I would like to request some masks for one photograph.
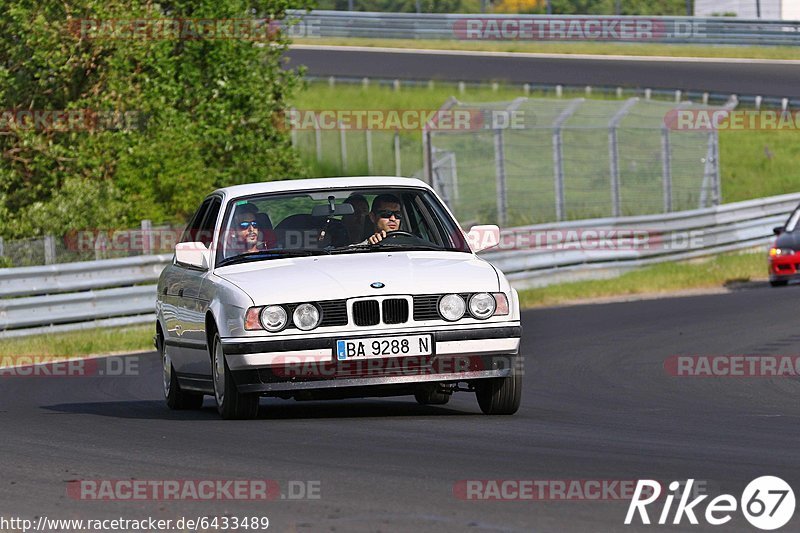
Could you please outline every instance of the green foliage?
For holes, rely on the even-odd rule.
[[[619,3],[619,15],[672,15],[677,16],[686,15],[686,0],[551,0],[553,14],[585,14],[608,15],[617,14],[617,6]],[[420,11],[426,13],[438,13],[479,12],[482,4],[481,0],[419,0]],[[354,11],[399,12],[417,12],[417,0],[352,0]],[[509,13],[511,12],[541,14],[546,13],[546,2],[542,0],[538,2],[521,2],[517,0],[486,0],[483,4],[487,12]],[[348,10],[349,0],[318,0],[317,9]],[[534,4],[533,8],[528,4]]]
[[[282,57],[289,39],[280,33],[267,43],[249,39],[108,38],[79,31],[84,20],[179,19],[251,19],[255,17],[281,18],[288,8],[307,8],[311,0],[176,0],[166,5],[122,0],[76,0],[71,2],[21,0],[0,6],[0,110],[41,110],[58,113],[64,110],[127,113],[136,119],[130,128],[33,128],[14,123],[0,127],[0,236],[24,237],[51,232],[59,235],[70,229],[132,227],[145,217],[158,222],[181,221],[194,210],[203,196],[218,186],[276,179],[302,173],[286,132],[275,121],[301,82],[297,72],[282,69]]]

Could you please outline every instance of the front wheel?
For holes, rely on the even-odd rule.
[[[179,410],[200,409],[203,404],[203,394],[189,393],[181,390],[173,365],[171,363],[171,359],[165,348],[164,341],[162,334],[158,333],[156,342],[162,364],[163,390],[166,403],[169,408],[173,410]]]
[[[522,374],[512,363],[511,373],[508,377],[502,378],[494,378],[481,380],[475,383],[476,396],[480,407],[483,413],[489,415],[509,415],[513,414],[518,410],[521,401],[522,379]]]
[[[219,334],[215,333],[213,342],[211,346],[212,352],[212,367],[214,392],[218,410],[223,419],[252,419],[257,417],[259,406],[259,394],[242,394],[238,390],[224,356],[223,348]]]

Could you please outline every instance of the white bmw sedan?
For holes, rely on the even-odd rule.
[[[222,418],[256,418],[261,396],[310,400],[381,396],[413,395],[420,404],[445,404],[455,391],[474,391],[481,409],[486,414],[513,414],[519,408],[522,378],[519,351],[521,331],[517,294],[500,271],[474,253],[498,242],[497,226],[475,226],[466,234],[434,191],[419,179],[362,177],[280,181],[227,187],[209,194],[191,220],[176,248],[174,261],[162,273],[158,284],[156,342],[163,364],[163,386],[167,405],[173,409],[200,408],[204,395],[213,395]]]

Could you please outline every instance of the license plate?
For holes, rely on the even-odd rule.
[[[411,356],[429,355],[433,353],[432,340],[432,335],[411,335],[407,336],[380,337],[343,340],[337,340],[336,349],[337,357],[339,361],[355,359],[364,359]]]

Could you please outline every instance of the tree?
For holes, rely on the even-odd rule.
[[[161,4],[141,3],[130,0],[22,0],[0,6],[0,235],[12,238],[48,233],[61,234],[70,229],[133,227],[143,218],[164,221],[184,221],[205,194],[219,186],[299,175],[301,168],[284,127],[274,119],[287,109],[287,100],[301,83],[298,73],[281,68],[288,38],[272,25],[249,22],[256,18],[281,19],[288,8],[307,8],[306,0],[175,0]],[[150,20],[144,32],[133,36],[131,21]],[[26,122],[26,109],[38,113],[41,124]],[[180,34],[157,31],[179,23]],[[231,31],[236,20],[243,21],[238,32]],[[70,111],[82,120],[69,122]],[[212,21],[203,27],[197,20]]]

